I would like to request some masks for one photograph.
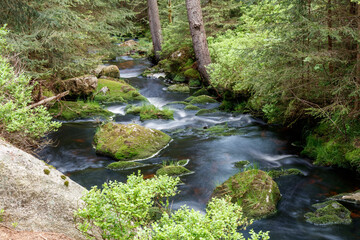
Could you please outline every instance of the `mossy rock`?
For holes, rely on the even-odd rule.
[[[115,65],[111,65],[109,66],[103,67],[100,73],[100,76],[104,76],[114,78],[120,78],[120,73],[119,68]]]
[[[328,198],[328,199],[333,200],[344,202],[345,202],[358,205],[360,204],[360,190],[357,190],[357,191],[350,193],[344,193],[333,196]]]
[[[189,103],[184,101],[174,101],[166,104],[167,105],[178,104],[189,105]]]
[[[291,168],[292,169],[288,169],[284,170],[285,169],[279,170],[272,170],[268,171],[268,175],[272,177],[274,179],[284,176],[295,175],[300,175],[304,176],[304,175],[299,169]]]
[[[140,126],[136,124],[127,124],[129,125],[111,123],[107,123],[99,128],[94,137],[96,152],[100,154],[109,156],[119,160],[129,160],[144,159],[152,156],[165,147],[170,141],[171,137],[161,131]]]
[[[186,168],[182,166],[172,165],[169,166],[165,166],[161,168],[156,171],[156,175],[160,175],[177,176],[188,174],[192,172]]]
[[[165,108],[163,109],[159,109],[153,105],[149,104],[147,104],[140,106],[132,105],[128,105],[126,109],[126,113],[129,114],[140,115],[140,120],[143,121],[153,119],[174,119],[173,116],[173,111],[169,109]]]
[[[196,116],[198,116],[214,113],[219,111],[216,109],[200,109],[196,114]]]
[[[202,95],[198,96],[192,96],[186,99],[185,101],[187,101],[191,104],[202,104],[213,103],[217,103],[217,101],[211,97],[206,95]]]
[[[189,81],[189,87],[194,88],[202,87],[201,86],[201,82],[200,81],[196,79],[196,80],[193,79]]]
[[[170,91],[178,92],[189,93],[190,91],[190,89],[188,85],[184,84],[176,84],[169,86],[168,89]]]
[[[234,166],[237,168],[242,169],[249,164],[250,164],[250,162],[246,160],[241,160],[243,161],[238,161],[234,163]]]
[[[177,74],[174,78],[173,80],[176,82],[180,83],[184,83],[186,80],[186,79],[183,75],[179,74]]]
[[[98,103],[94,102],[72,101],[59,101],[61,102],[57,102],[49,109],[49,113],[56,117],[57,119],[64,120],[72,120],[84,118],[95,117],[105,117],[105,118],[109,117],[113,115],[113,113],[107,110],[102,108]]]
[[[328,202],[320,203],[312,205],[317,210],[314,212],[309,212],[304,215],[306,219],[306,221],[315,225],[322,225],[345,224],[349,224],[352,222],[351,217],[351,212],[346,208],[342,205],[336,201],[326,201]]]
[[[190,68],[184,72],[184,76],[187,78],[192,79],[200,79],[200,73],[196,70],[192,68]]]
[[[136,168],[147,166],[148,165],[143,163],[131,161],[120,161],[118,162],[114,162],[108,165],[107,168],[113,170],[126,170]]]
[[[198,96],[203,95],[207,95],[210,93],[204,88],[202,88],[198,90],[191,95],[195,97]]]
[[[133,87],[127,83],[123,80],[119,79],[115,80],[116,79],[104,79],[102,78],[98,80],[98,85],[96,91],[96,95],[94,98],[95,101],[110,103],[115,102],[126,102],[124,103],[131,101],[147,101],[147,99],[143,96]],[[105,94],[99,91],[105,87],[109,88],[108,89],[108,90]]]
[[[227,195],[231,196],[231,201],[241,206],[243,210],[244,215],[249,218],[256,219],[262,218],[275,213],[276,211],[276,206],[281,197],[279,189],[276,183],[266,172],[256,169],[250,170],[238,173],[230,178],[214,190],[212,197],[216,197],[221,198]]]
[[[201,109],[197,106],[190,104],[186,106],[185,109],[186,110],[199,110]]]

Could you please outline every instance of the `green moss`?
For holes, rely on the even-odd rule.
[[[201,82],[199,80],[195,80],[193,79],[189,81],[189,87],[194,88],[202,87],[201,86]]]
[[[186,110],[199,110],[201,109],[197,106],[190,104],[186,106],[185,109]]]
[[[64,180],[66,180],[67,177],[65,175],[61,175],[61,178]]]
[[[304,175],[299,169],[291,168],[292,169],[288,169],[284,170],[285,169],[279,170],[272,170],[268,171],[268,175],[272,177],[274,179],[278,178],[282,176],[295,175]]]
[[[183,167],[187,165],[189,163],[190,159],[183,159],[178,161],[175,163],[179,166],[183,166]]]
[[[103,76],[105,76],[113,78],[120,78],[120,72],[117,66],[115,65],[109,65],[111,66],[107,66],[102,69],[101,74]]]
[[[186,80],[184,76],[180,74],[177,74],[174,78],[173,80],[176,82],[181,83],[185,82]]]
[[[161,168],[156,171],[156,175],[162,175],[177,176],[191,173],[191,171],[182,166],[179,166],[171,165],[169,166],[165,166]]]
[[[198,96],[203,95],[207,95],[210,93],[204,88],[202,88],[198,90],[191,95],[195,97]]]
[[[139,101],[147,101],[147,99],[143,96],[133,87],[127,83],[123,80],[119,79],[115,80],[105,79],[99,79],[98,82],[98,86],[96,90],[96,95],[94,99],[95,101],[111,103],[112,102],[118,102]],[[106,87],[110,90],[105,94],[101,93],[97,93],[104,87]]]
[[[223,197],[228,194],[231,198],[231,202],[239,204],[243,209],[243,212],[246,217],[257,219],[267,216],[276,212],[276,207],[277,203],[280,199],[280,191],[275,181],[266,173],[257,169],[253,169],[247,171],[241,172],[231,177],[221,185],[214,190],[212,197]]]
[[[99,128],[94,137],[94,141],[96,148],[96,152],[100,154],[107,155],[119,160],[131,160],[148,158],[166,146],[171,140],[170,136],[158,130],[146,128],[135,124],[130,124],[126,125],[122,124],[107,123]]]
[[[69,185],[69,181],[65,181],[64,184],[67,188]]]
[[[249,163],[250,165],[250,162],[246,160],[241,160],[243,161],[238,161],[234,163],[234,166],[237,168],[241,169],[248,165]]]
[[[49,175],[50,174],[50,170],[49,169],[45,169],[43,170],[44,174]]]
[[[70,101],[59,101],[61,102],[56,102],[49,110],[50,113],[54,116],[59,119],[66,120],[71,120],[83,118],[96,117],[109,117],[113,115],[114,114],[107,110],[102,108],[99,104],[95,102],[91,102],[77,101],[76,102]]]
[[[311,205],[318,210],[314,211],[316,212],[309,212],[304,215],[304,218],[305,216],[307,222],[317,225],[321,225],[344,224],[350,224],[352,220],[351,219],[351,212],[342,205],[339,203],[335,201],[327,201],[327,202]]]
[[[200,79],[200,73],[196,70],[192,68],[190,68],[184,72],[184,76],[187,78],[192,79]]]
[[[126,112],[127,114],[131,114],[140,115],[140,120],[143,121],[153,119],[173,119],[173,111],[169,109],[165,108],[161,110],[150,104],[145,104],[141,106],[131,105],[127,106]]]
[[[192,96],[184,100],[190,102],[190,104],[201,104],[212,103],[216,103],[217,101],[211,97],[206,95],[202,95],[198,96]]]
[[[170,91],[181,92],[185,93],[189,93],[190,91],[189,86],[185,84],[175,84],[168,87],[169,92]]]
[[[118,161],[120,162],[115,162],[108,165],[107,168],[113,170],[124,170],[136,168],[146,166],[147,164],[137,162],[125,161]]]
[[[165,105],[179,104],[188,105],[189,105],[189,103],[184,101],[175,101],[171,102]]]
[[[196,116],[198,116],[214,113],[219,111],[216,109],[200,109],[196,114]]]

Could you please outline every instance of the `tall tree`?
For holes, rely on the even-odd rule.
[[[160,61],[160,53],[162,49],[161,45],[162,41],[162,36],[161,25],[160,20],[158,7],[157,0],[149,0],[147,1],[148,5],[148,9],[149,23],[152,39],[156,62]]]
[[[192,38],[193,46],[195,54],[198,64],[198,70],[205,81],[209,82],[210,77],[205,67],[210,64],[211,60],[209,52],[206,38],[206,34],[203,21],[201,6],[200,0],[186,0],[186,5],[190,30]]]

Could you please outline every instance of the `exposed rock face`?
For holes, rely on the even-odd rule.
[[[329,198],[329,199],[338,201],[351,203],[354,204],[360,204],[360,190],[359,190],[352,193],[345,193],[333,196]]]
[[[232,203],[236,203],[242,207],[244,215],[249,218],[259,219],[260,218],[265,217],[276,212],[276,206],[281,197],[279,189],[275,181],[266,173],[260,170],[255,169],[239,173],[231,177],[221,185],[214,190],[212,197],[223,197],[226,195],[230,195]]]
[[[92,71],[92,75],[93,73],[96,77],[100,78],[101,75],[100,75],[102,71],[106,66],[107,65],[99,65]]]
[[[320,203],[312,205],[317,210],[314,212],[310,212],[305,214],[306,221],[313,224],[317,225],[321,225],[344,224],[350,224],[352,220],[351,219],[351,212],[342,205],[339,203],[335,201],[326,201],[328,202]]]
[[[41,231],[61,233],[75,239],[85,239],[75,228],[73,220],[73,215],[75,211],[81,203],[80,199],[86,190],[82,187],[55,169],[36,158],[0,140],[0,209],[4,209],[4,223],[10,226],[14,222],[18,223],[16,230]]]
[[[59,93],[69,90],[70,92],[69,96],[74,96],[72,97],[81,96],[87,96],[93,93],[97,87],[98,83],[98,78],[93,75],[84,75],[86,76],[77,77],[65,80],[57,81],[54,86],[55,87],[55,91]]]
[[[155,154],[167,145],[171,139],[168,135],[158,130],[143,127],[136,124],[130,124],[126,125],[122,124],[107,123],[99,128],[94,137],[94,141],[96,145],[96,149],[97,153],[110,156],[118,160],[131,160],[148,158]]]
[[[100,73],[100,76],[104,76],[112,78],[120,78],[120,73],[119,68],[115,65],[109,65],[111,66],[107,66],[103,68],[102,69]]]

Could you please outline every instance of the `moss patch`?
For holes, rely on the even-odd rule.
[[[219,111],[216,109],[200,109],[196,114],[196,116],[198,116],[214,113]]]
[[[212,197],[223,197],[228,194],[231,198],[231,202],[239,204],[243,209],[243,212],[246,217],[257,219],[267,216],[276,212],[276,207],[277,203],[280,199],[280,191],[275,181],[266,173],[258,169],[255,169],[241,172],[231,177],[225,182],[214,190]]]
[[[202,88],[198,90],[191,95],[195,97],[198,96],[203,95],[207,95],[210,93],[204,88]]]
[[[212,103],[216,103],[217,101],[211,97],[206,95],[201,95],[199,96],[192,96],[186,99],[185,101],[191,102],[189,103],[191,104],[201,104]]]
[[[304,175],[299,169],[291,168],[292,169],[288,169],[284,170],[285,169],[279,170],[272,170],[268,171],[268,175],[272,177],[274,179],[278,178],[282,176],[297,175]]]
[[[95,102],[91,102],[77,101],[76,102],[70,101],[62,101],[60,102],[56,102],[49,110],[50,113],[57,118],[63,120],[71,120],[83,118],[96,117],[109,117],[113,115],[114,114],[107,110],[102,108],[99,104]]]
[[[186,110],[199,110],[201,109],[197,106],[190,104],[186,106],[185,109]]]
[[[123,80],[119,79],[115,80],[116,79],[99,79],[98,82],[98,86],[96,90],[97,95],[96,95],[94,99],[95,101],[111,103],[114,102],[118,102],[139,101],[147,101],[147,99],[143,96],[133,87],[127,83]],[[107,87],[109,90],[106,94],[100,93],[99,92],[103,87]]]
[[[327,201],[327,202],[311,205],[318,210],[314,211],[316,212],[309,212],[304,215],[306,219],[307,222],[317,225],[321,225],[344,224],[350,224],[352,220],[351,219],[351,212],[342,205],[339,203],[335,201]]]
[[[196,70],[192,68],[187,69],[184,73],[184,75],[186,78],[193,79],[200,79],[200,73]]]
[[[189,86],[185,84],[175,84],[168,87],[169,92],[170,91],[181,92],[185,93],[189,93],[190,91]]]
[[[249,164],[250,164],[250,162],[246,160],[241,160],[243,161],[238,161],[234,163],[234,166],[237,168],[242,169]]]
[[[133,105],[129,105],[126,110],[126,114],[131,114],[140,115],[140,119],[141,121],[153,119],[174,119],[173,116],[173,111],[165,108],[162,110],[157,108],[153,105],[149,104],[144,104],[146,105],[139,106]]]
[[[124,170],[136,168],[146,166],[147,164],[142,163],[138,162],[124,161],[118,161],[120,162],[115,162],[108,165],[107,168],[113,170]]]
[[[94,142],[96,146],[96,152],[105,155],[110,156],[118,160],[129,160],[142,159],[150,157],[166,146],[171,140],[170,136],[158,130],[143,127],[136,124],[131,124],[127,125],[121,124],[107,123],[99,128],[94,137]]]
[[[177,176],[191,173],[191,171],[182,166],[171,165],[169,166],[165,166],[161,168],[156,171],[156,175],[160,175]]]

